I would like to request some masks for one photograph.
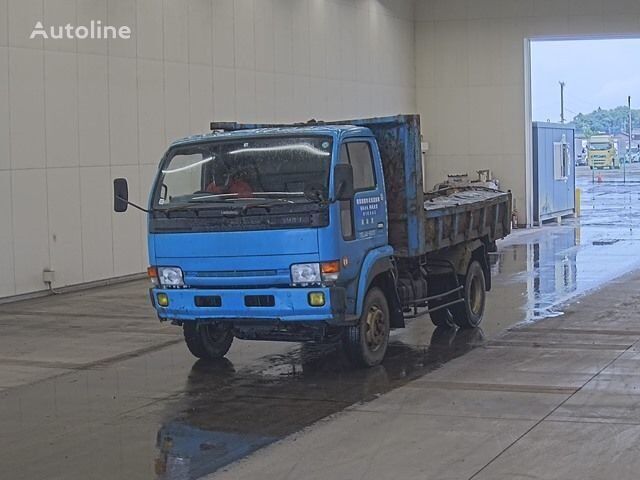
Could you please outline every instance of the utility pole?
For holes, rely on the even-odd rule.
[[[629,140],[627,150],[627,154],[624,165],[624,183],[626,183],[626,164],[629,160],[630,162],[631,154],[632,131],[632,119],[631,100],[631,96],[628,96],[628,100],[629,128]]]
[[[560,92],[561,110],[560,115],[562,125],[563,124],[565,123],[564,110],[564,88],[566,84],[565,82],[561,81],[559,82],[560,86]]]

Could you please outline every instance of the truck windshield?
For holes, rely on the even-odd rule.
[[[169,208],[186,204],[229,203],[260,199],[275,201],[279,199],[294,202],[298,199],[322,200],[327,198],[332,146],[332,137],[254,137],[229,141],[220,140],[181,146],[172,149],[163,163],[154,198],[155,205],[160,208]]]
[[[590,144],[589,149],[593,151],[603,151],[608,150],[612,147],[611,143],[594,143]]]

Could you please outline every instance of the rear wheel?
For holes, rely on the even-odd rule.
[[[368,292],[364,301],[362,315],[357,325],[347,327],[344,333],[343,341],[346,353],[350,360],[357,365],[364,367],[371,367],[381,363],[385,355],[388,345],[390,329],[390,320],[388,304],[384,294],[378,287],[373,287]]]
[[[208,360],[218,359],[224,357],[230,348],[234,337],[230,328],[218,325],[193,322],[185,322],[183,325],[183,332],[186,344],[189,350],[195,357]]]
[[[486,284],[483,270],[479,262],[475,260],[469,264],[466,276],[464,278],[464,302],[452,306],[451,309],[455,324],[464,329],[476,328],[481,322],[484,314],[486,299]]]

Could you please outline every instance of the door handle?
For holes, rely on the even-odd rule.
[[[377,228],[379,229],[383,229],[385,225],[384,222],[380,222],[377,224]]]

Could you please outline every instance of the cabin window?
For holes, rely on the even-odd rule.
[[[566,180],[569,175],[569,145],[565,142],[554,142],[554,152],[553,156],[554,162],[554,176],[555,180]]]
[[[339,202],[340,208],[340,214],[341,228],[343,239],[348,240],[353,240],[355,236],[353,221],[353,212],[351,206],[351,201],[348,200]],[[346,144],[342,144],[340,152],[340,163],[349,164],[349,157]]]
[[[354,189],[357,191],[371,190],[376,188],[376,184],[373,163],[373,158],[369,142],[350,142],[346,144],[346,149],[348,153],[348,161],[351,165],[353,169],[354,183]]]

